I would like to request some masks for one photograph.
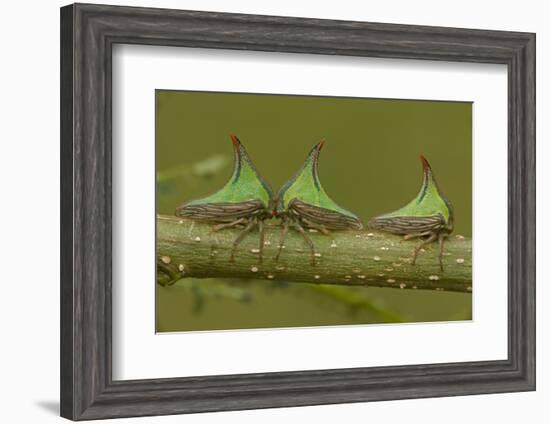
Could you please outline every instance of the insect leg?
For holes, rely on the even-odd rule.
[[[302,220],[306,225],[309,228],[317,229],[318,230],[325,235],[329,235],[331,233],[330,232],[325,226],[321,224],[317,224],[310,221],[304,218],[302,218]]]
[[[215,232],[225,228],[229,228],[246,222],[248,220],[245,218],[240,218],[236,220],[228,223],[219,224],[212,227],[212,231]]]
[[[315,253],[314,244],[313,242],[304,229],[297,220],[294,224],[296,228],[302,235],[308,244],[310,248],[311,252],[311,264],[315,266]]]
[[[443,264],[444,243],[447,236],[447,235],[443,233],[440,233],[438,237],[439,245],[439,259],[440,269],[442,272],[444,271]]]
[[[412,260],[411,264],[414,265],[418,254],[421,248],[431,243],[437,238],[437,234],[435,233],[430,233],[429,237],[417,246],[414,251]]]
[[[320,226],[319,229],[324,235],[330,235],[330,231],[323,226]]]
[[[259,263],[262,263],[263,259],[263,254],[265,235],[265,230],[263,220],[259,219],[258,218],[257,223],[259,231],[259,237],[260,241],[259,250]]]
[[[278,261],[286,238],[289,230],[289,224],[286,218],[283,222],[283,227],[280,238],[279,243],[278,251],[276,256],[275,259],[276,263]]]
[[[417,233],[413,233],[404,235],[403,240],[409,240],[414,238],[421,237],[432,234],[432,232],[430,231],[424,231],[426,232]]]
[[[257,223],[254,219],[250,219],[247,225],[241,232],[234,241],[233,244],[231,252],[230,261],[232,262],[234,261],[234,257],[235,251],[238,246],[242,241],[246,234],[252,230]]]

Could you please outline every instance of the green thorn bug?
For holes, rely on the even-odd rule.
[[[218,231],[222,229],[239,226],[244,228],[234,241],[231,252],[230,261],[234,261],[235,251],[246,235],[257,226],[260,234],[259,257],[259,262],[262,262],[264,242],[264,228],[263,221],[271,217],[272,191],[269,185],[258,173],[243,145],[236,135],[230,134],[234,149],[234,170],[230,179],[222,189],[207,197],[190,201],[182,204],[175,210],[175,215],[201,221],[216,223],[212,231]]]
[[[315,229],[320,231],[324,234],[328,234],[330,230],[339,230],[362,229],[363,225],[358,217],[351,212],[338,206],[326,193],[321,185],[318,174],[318,154],[326,141],[322,140],[312,148],[305,162],[299,171],[287,182],[283,185],[276,198],[274,216],[281,218],[283,222],[283,227],[280,238],[276,261],[278,261],[290,226],[298,230],[307,243],[311,251],[312,264],[315,264],[315,250],[313,242],[304,229]]]
[[[393,212],[372,218],[368,223],[369,228],[375,229],[401,235],[407,240],[414,238],[425,238],[414,250],[411,264],[415,264],[420,249],[436,240],[439,242],[439,263],[441,271],[443,271],[443,264],[444,240],[453,230],[454,218],[451,203],[442,193],[435,179],[432,169],[424,156],[420,156],[423,168],[423,179],[421,189],[417,197],[403,207]]]

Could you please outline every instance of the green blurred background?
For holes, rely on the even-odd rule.
[[[422,177],[419,155],[424,154],[431,164],[441,189],[453,204],[455,215],[455,234],[472,235],[472,104],[464,102],[450,102],[203,92],[157,90],[156,98],[157,213],[172,215],[176,206],[184,201],[209,195],[223,186],[232,174],[233,154],[229,133],[237,134],[260,172],[276,192],[301,166],[310,148],[323,137],[327,141],[319,160],[320,179],[326,191],[338,204],[356,213],[365,223],[373,216],[399,208],[415,197],[420,188]],[[458,293],[269,282],[262,280],[183,279],[170,287],[156,286],[157,332],[226,329],[263,328],[376,323],[466,320],[471,319],[471,293]]]

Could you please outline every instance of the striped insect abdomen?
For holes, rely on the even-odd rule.
[[[253,200],[244,202],[234,203],[225,202],[219,203],[184,204],[177,208],[175,214],[176,216],[211,222],[229,222],[234,221],[240,218],[249,218],[258,215],[263,215],[267,211],[265,206],[261,200]]]
[[[441,214],[437,214],[435,215],[422,217],[420,216],[399,216],[385,217],[383,216],[374,218],[369,221],[368,226],[370,228],[388,232],[395,234],[402,234],[421,233],[431,231],[437,231],[441,229],[445,226],[445,220]]]
[[[307,227],[309,222],[317,225],[322,226],[328,230],[345,230],[352,229],[361,230],[363,226],[360,220],[351,216],[343,214],[337,211],[312,205],[297,199],[292,199],[288,206],[288,210]]]

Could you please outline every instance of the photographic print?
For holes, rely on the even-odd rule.
[[[157,232],[156,331],[167,332],[304,327],[472,320],[472,103],[466,102],[166,90],[156,90],[156,196]]]
[[[536,390],[536,119],[535,90],[536,35],[531,33],[398,24],[99,5],[75,4],[61,8],[60,212],[60,412],[63,417],[76,420],[148,416],[529,391]],[[472,248],[475,244],[475,277],[472,273]]]

